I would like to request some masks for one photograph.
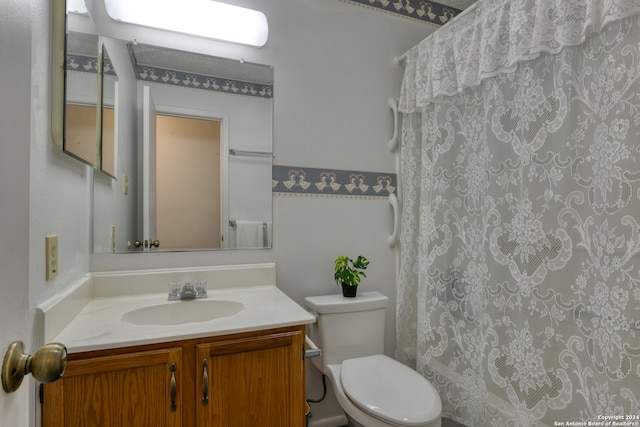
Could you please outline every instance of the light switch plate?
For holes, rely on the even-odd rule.
[[[46,243],[46,280],[49,281],[58,276],[58,235],[49,235],[45,237]]]

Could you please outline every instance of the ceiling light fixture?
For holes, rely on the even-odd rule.
[[[187,34],[260,47],[266,43],[268,36],[268,22],[263,12],[210,0],[105,0],[106,11],[112,19],[133,24],[157,28]]]

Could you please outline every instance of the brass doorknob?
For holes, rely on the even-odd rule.
[[[24,344],[20,341],[14,341],[9,347],[4,357],[1,374],[1,378],[3,390],[7,393],[15,392],[19,387],[25,375],[31,373],[35,379],[43,383],[53,382],[61,377],[65,371],[67,358],[67,349],[63,344],[57,343],[52,343],[45,345],[32,356],[24,353]]]

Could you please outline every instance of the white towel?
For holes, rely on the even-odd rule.
[[[264,246],[263,221],[252,221],[236,220],[236,248],[263,248]]]

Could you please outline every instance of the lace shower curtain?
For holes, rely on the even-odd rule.
[[[476,8],[443,27],[408,52],[400,103],[403,114],[401,258],[397,314],[398,359],[414,367],[435,385],[443,399],[443,414],[469,426],[551,426],[570,421],[604,421],[620,415],[635,423],[640,412],[640,21],[640,2],[619,0],[480,0]]]

